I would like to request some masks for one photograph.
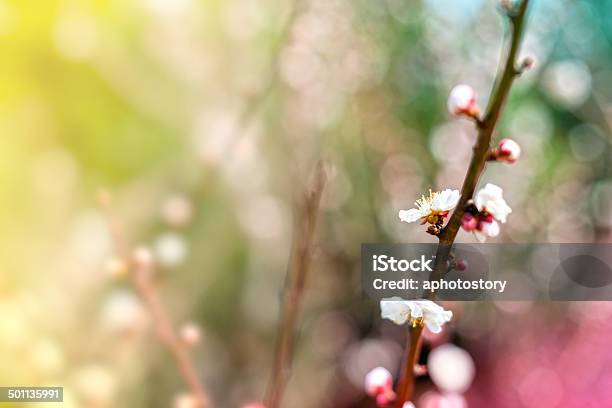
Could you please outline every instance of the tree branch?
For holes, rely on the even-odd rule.
[[[460,199],[447,224],[438,236],[439,240],[434,268],[429,278],[431,280],[441,279],[447,272],[450,252],[460,227],[465,208],[469,200],[473,197],[478,180],[483,172],[490,148],[492,135],[498,122],[502,109],[514,80],[521,73],[517,68],[517,57],[522,35],[529,0],[523,0],[516,15],[509,16],[511,24],[511,35],[510,44],[506,59],[491,96],[484,118],[477,122],[478,134],[468,169],[462,186]],[[402,408],[404,403],[412,399],[414,387],[414,367],[417,363],[422,326],[421,330],[411,329],[410,342],[406,349],[405,358],[397,393],[395,408]],[[435,292],[428,292],[426,297],[431,299],[435,296]]]
[[[281,316],[279,320],[277,344],[273,366],[264,400],[266,408],[277,408],[280,404],[284,390],[289,378],[296,331],[296,324],[299,313],[307,275],[311,262],[313,245],[321,198],[327,181],[326,173],[323,168],[323,164],[319,163],[317,167],[314,182],[310,191],[305,195],[302,207],[298,214],[296,222],[297,226],[290,263],[288,268],[281,306]]]
[[[422,340],[423,325],[418,324],[410,328],[409,332],[410,340],[406,345],[405,354],[406,358],[400,376],[400,381],[398,384],[395,408],[402,408],[405,402],[411,400],[415,384],[415,368],[420,351]]]
[[[153,280],[154,266],[153,262],[141,259],[137,255],[133,254],[119,221],[115,218],[110,206],[110,199],[107,194],[102,194],[99,201],[102,208],[105,212],[111,235],[117,254],[126,264],[132,273],[132,279],[134,287],[146,306],[154,325],[156,335],[161,344],[165,347],[172,357],[179,373],[188,387],[191,395],[197,408],[209,408],[213,407],[211,400],[200,380],[197,370],[192,362],[184,345],[175,332],[170,318],[161,301],[156,287]]]

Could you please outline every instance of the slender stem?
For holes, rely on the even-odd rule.
[[[301,211],[298,212],[297,225],[292,253],[286,279],[282,300],[274,362],[264,400],[266,408],[276,408],[280,405],[285,387],[289,378],[291,367],[291,363],[296,332],[296,324],[301,306],[306,278],[311,262],[314,239],[321,198],[326,182],[326,175],[321,162],[317,168],[314,182],[310,191],[304,197]]]
[[[132,278],[135,289],[146,305],[155,329],[156,336],[172,357],[179,373],[190,391],[192,397],[195,401],[197,408],[212,408],[213,404],[199,378],[198,372],[182,342],[175,332],[171,320],[162,303],[153,280],[154,264],[134,257],[120,223],[114,216],[110,208],[109,198],[105,196],[100,199],[102,208],[105,212],[116,251],[119,257],[125,261],[132,272]]]
[[[409,334],[410,341],[406,343],[405,358],[397,389],[398,389],[395,406],[397,408],[402,408],[405,402],[410,400],[413,393],[415,382],[415,375],[414,371],[420,351],[422,340],[423,325],[419,324],[411,328]]]
[[[473,148],[473,152],[470,162],[461,190],[461,195],[458,203],[446,226],[438,236],[439,240],[434,268],[429,278],[431,280],[437,280],[444,276],[448,269],[447,265],[451,249],[459,229],[466,205],[473,196],[478,181],[484,170],[489,153],[492,135],[498,122],[502,109],[514,80],[521,72],[517,68],[517,57],[522,35],[529,0],[523,0],[516,15],[510,16],[511,28],[511,36],[509,49],[504,64],[493,91],[484,118],[477,122],[478,130],[477,140]],[[402,408],[404,403],[412,399],[414,387],[414,367],[416,363],[422,330],[411,330],[410,346],[406,349],[406,356],[398,388],[395,408]],[[435,292],[428,292],[426,297],[431,299],[435,296]]]

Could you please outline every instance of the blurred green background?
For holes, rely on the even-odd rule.
[[[496,1],[462,0],[198,0],[64,1],[0,0],[0,385],[64,385],[66,407],[169,407],[184,388],[169,357],[151,333],[149,318],[127,280],[111,278],[106,265],[112,254],[110,238],[95,197],[102,188],[112,193],[114,210],[124,223],[131,242],[150,247],[160,267],[157,276],[164,301],[177,326],[193,320],[202,328],[202,343],[192,355],[219,407],[235,407],[262,397],[271,361],[280,293],[290,248],[295,201],[319,158],[327,162],[331,181],[325,195],[314,262],[309,279],[294,372],[286,397],[286,407],[372,406],[360,390],[364,374],[375,365],[398,363],[404,335],[379,320],[377,307],[360,298],[358,267],[361,242],[434,242],[419,226],[401,224],[396,216],[427,189],[460,188],[475,135],[472,123],[451,118],[446,111],[447,92],[458,82],[473,85],[485,107],[496,69],[506,25]],[[496,242],[608,242],[612,223],[612,182],[610,164],[610,124],[612,120],[612,2],[535,0],[521,54],[536,56],[536,66],[516,82],[495,138],[512,137],[523,147],[523,157],[515,166],[491,165],[482,179],[502,186],[513,213]],[[464,347],[477,354],[493,326],[478,330],[466,323],[455,335],[474,340]],[[511,309],[488,305],[486,310],[515,322],[524,319],[525,308]],[[473,242],[473,237],[461,231],[459,240]],[[479,396],[468,396],[471,406],[478,406]]]

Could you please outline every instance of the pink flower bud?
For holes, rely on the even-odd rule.
[[[383,407],[389,406],[395,399],[396,395],[391,389],[387,389],[386,391],[379,393],[376,397],[376,402],[378,406]]]
[[[455,261],[455,269],[458,271],[464,271],[467,269],[468,265],[466,261],[461,259]]]
[[[534,56],[530,55],[528,55],[522,60],[521,65],[521,70],[523,71],[533,68],[536,63],[536,59]]]
[[[416,408],[414,404],[412,402],[408,401],[404,403],[403,408]]]
[[[464,115],[477,118],[480,112],[480,110],[476,103],[477,99],[477,95],[471,86],[462,84],[454,87],[451,91],[448,99],[447,106],[450,113],[454,115]]]
[[[378,397],[378,395],[392,389],[393,380],[391,374],[386,368],[382,367],[377,367],[372,370],[366,375],[365,380],[365,390],[368,395],[372,397]]]
[[[249,403],[245,405],[241,408],[266,408],[263,404],[259,403]]]
[[[509,163],[513,163],[519,159],[521,153],[521,149],[518,143],[511,139],[504,138],[500,141],[497,148],[497,159],[504,162]]]
[[[476,217],[470,213],[464,213],[461,223],[463,229],[469,232],[474,230],[476,229],[478,225],[478,221]]]

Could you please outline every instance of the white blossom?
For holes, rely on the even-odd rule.
[[[474,231],[476,237],[480,242],[484,242],[488,236],[492,238],[499,236],[500,230],[499,225],[496,220],[492,220],[488,222],[482,222],[481,228]]]
[[[506,222],[507,215],[511,213],[512,209],[507,204],[503,197],[503,190],[498,186],[489,182],[488,184],[477,192],[474,198],[474,204],[481,213],[488,213],[496,220],[502,223]]]
[[[432,301],[423,299],[415,300],[404,300],[398,297],[393,297],[380,300],[381,314],[382,318],[391,320],[396,324],[401,325],[407,322],[414,324],[423,323],[432,333],[440,333],[443,324],[444,324],[452,319],[452,311],[448,311],[443,308]]]
[[[408,210],[399,210],[399,217],[401,221],[411,223],[420,220],[422,224],[428,223],[435,224],[448,215],[449,211],[454,208],[459,200],[460,195],[458,190],[453,190],[447,189],[440,192],[435,192],[429,191],[429,196],[423,196],[414,203],[416,207]]]

